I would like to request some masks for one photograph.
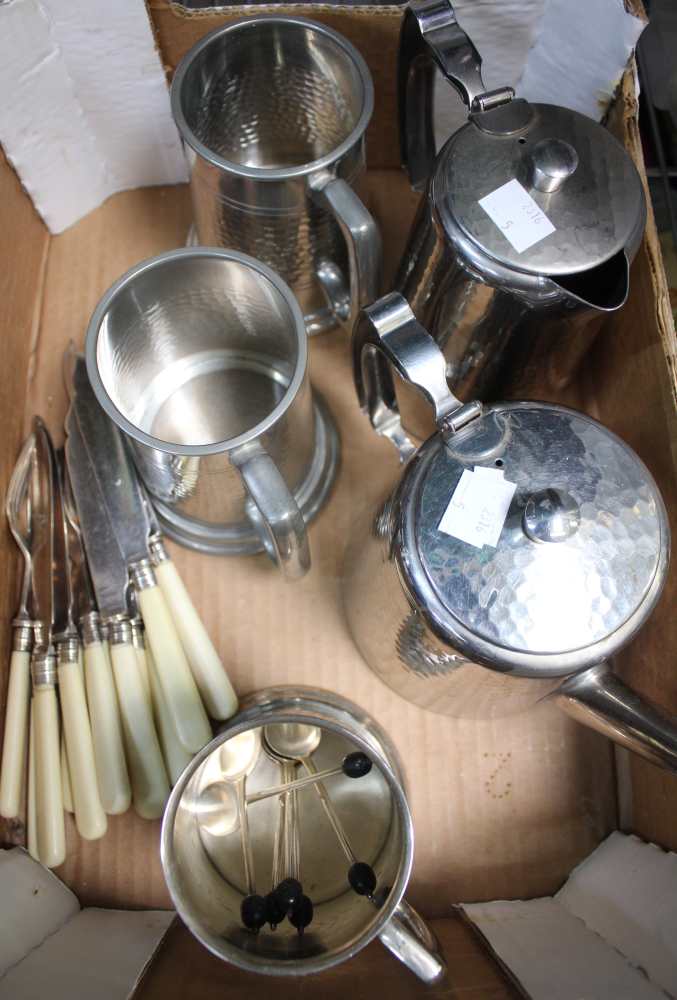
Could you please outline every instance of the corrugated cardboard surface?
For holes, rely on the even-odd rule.
[[[352,387],[347,334],[338,332],[311,342],[311,376],[337,418],[343,446],[342,472],[330,501],[311,529],[313,569],[304,581],[286,585],[265,558],[215,559],[173,547],[173,556],[241,693],[282,682],[311,684],[340,692],[370,711],[394,738],[404,762],[418,837],[411,901],[429,915],[446,914],[452,901],[543,895],[556,890],[571,869],[613,828],[615,813],[610,746],[547,705],[527,715],[491,722],[456,721],[416,709],[391,692],[365,667],[348,633],[342,610],[340,584],[343,550],[359,510],[372,506],[399,474],[396,454],[388,444],[375,437],[358,408]],[[89,315],[106,286],[139,259],[184,242],[189,216],[186,189],[146,189],[117,196],[66,233],[51,240],[40,343],[27,411],[40,410],[59,440],[66,402],[61,373],[61,353],[71,337],[81,344]],[[142,821],[133,812],[111,819],[104,840],[84,843],[69,828],[68,858],[60,874],[86,905],[156,906],[169,905],[158,858],[159,824]],[[385,223],[385,245],[396,257],[415,203],[400,173],[375,173],[371,182],[375,210]]]

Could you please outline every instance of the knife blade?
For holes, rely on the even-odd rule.
[[[144,693],[136,662],[128,613],[128,576],[127,565],[120,548],[74,412],[71,407],[66,420],[66,460],[94,589],[102,618],[110,624],[110,649],[113,675],[130,772],[134,808],[143,818],[159,818],[169,794],[169,786],[150,708]],[[109,800],[118,812],[124,811],[127,795],[119,748],[108,739],[99,756],[116,774],[109,788]],[[106,660],[100,642],[89,674],[96,672],[99,676],[97,703],[101,703],[102,718],[110,693],[106,695]]]
[[[139,609],[144,622],[153,656],[158,668],[161,686],[179,738],[188,751],[195,753],[211,739],[211,729],[191,670],[170,612],[159,588],[150,559],[148,544],[149,526],[144,498],[121,433],[100,406],[88,378],[84,359],[76,355],[72,372],[73,395],[71,405],[112,526],[135,587]]]
[[[32,531],[31,552],[33,572],[33,587],[34,619],[36,626],[36,647],[47,649],[51,644],[53,617],[53,579],[52,575],[53,553],[52,467],[52,453],[51,442],[46,426],[40,417],[34,417],[33,430],[35,441],[35,460],[33,464],[30,489]]]
[[[35,439],[35,455],[34,472],[31,482],[33,593],[36,621],[36,644],[31,665],[33,680],[33,707],[37,843],[40,860],[48,868],[56,867],[65,860],[65,829],[62,798],[58,711],[56,692],[56,661],[52,641],[54,599],[53,566],[54,541],[53,478],[53,448],[47,428],[41,418],[35,416],[33,424]]]
[[[68,413],[65,426],[67,437],[65,446],[66,462],[77,510],[90,573],[100,614],[104,620],[128,615],[127,589],[129,580],[126,562],[120,549],[96,475],[91,465],[74,411]]]

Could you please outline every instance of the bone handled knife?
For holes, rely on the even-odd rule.
[[[148,548],[149,527],[146,508],[140,486],[120,432],[101,408],[91,387],[83,358],[76,356],[72,373],[71,410],[78,425],[119,549],[123,556],[135,590],[137,604],[145,625],[147,638],[157,669],[166,704],[172,716],[177,733],[184,747],[194,754],[211,739],[211,728],[197,687],[171,614],[157,583]]]
[[[142,817],[150,819],[161,817],[169,793],[169,785],[150,708],[138,670],[127,604],[128,573],[127,564],[120,550],[95,473],[91,466],[75,415],[71,408],[66,421],[66,460],[93,585],[101,617],[108,626],[111,661],[131,779],[134,810]]]
[[[57,676],[57,662],[52,640],[53,609],[54,513],[52,501],[53,479],[53,448],[46,426],[37,416],[32,423],[35,440],[35,458],[30,490],[32,533],[33,588],[35,641],[31,662],[33,686],[32,714],[35,772],[35,810],[37,834],[37,851],[41,861],[48,868],[58,867],[66,857],[64,814],[62,796],[58,707],[56,690]]]
[[[80,526],[68,472],[66,468],[63,480],[63,501],[69,528],[68,536],[71,572],[84,653],[84,680],[90,719],[96,772],[100,797],[104,811],[111,816],[126,812],[131,803],[131,787],[125,758],[121,720],[112,668],[103,636],[99,614],[82,542]]]
[[[73,811],[78,832],[84,839],[95,840],[103,836],[107,829],[107,821],[100,797],[95,762],[93,742],[82,668],[80,639],[75,622],[75,603],[71,572],[70,551],[70,530],[64,507],[61,463],[63,456],[52,455],[53,484],[52,489],[54,516],[54,560],[53,565],[54,593],[53,635],[57,651],[58,686]]]

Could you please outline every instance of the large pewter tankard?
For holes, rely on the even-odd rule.
[[[425,192],[394,287],[406,297],[415,315],[444,351],[451,388],[462,398],[543,398],[559,391],[571,380],[606,316],[622,307],[628,295],[630,266],[645,228],[646,206],[640,177],[628,153],[607,129],[586,116],[566,108],[517,99],[509,86],[487,93],[481,77],[481,57],[458,24],[449,0],[416,0],[406,11],[400,42],[399,93],[402,158],[414,187]],[[432,119],[432,89],[436,66],[468,106],[468,122],[450,137],[435,159]]]
[[[612,673],[607,661],[637,633],[656,603],[665,584],[669,555],[669,528],[662,498],[647,468],[625,443],[589,416],[561,406],[533,402],[461,403],[448,391],[443,355],[399,294],[393,292],[362,312],[353,339],[355,380],[361,405],[368,411],[374,429],[394,442],[405,465],[399,484],[351,535],[344,578],[344,599],[350,630],[366,662],[393,690],[421,707],[454,717],[490,718],[522,712],[549,696],[571,715],[668,769],[677,770],[677,721],[646,702]],[[421,393],[433,409],[437,430],[417,451],[401,427],[390,366]]]

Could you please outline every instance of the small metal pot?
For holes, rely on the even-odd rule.
[[[269,688],[247,698],[240,713],[192,760],[174,787],[163,818],[161,856],[168,888],[179,915],[195,935],[213,954],[245,970],[272,975],[302,975],[321,972],[351,957],[376,937],[420,978],[429,984],[440,980],[446,971],[431,932],[403,898],[413,862],[413,829],[395,749],[377,723],[352,703],[332,693],[304,687]],[[262,928],[256,936],[242,927],[240,907],[247,890],[238,835],[226,836],[210,839],[201,825],[200,803],[206,774],[228,739],[251,730],[278,724],[297,724],[320,727],[323,736],[318,755],[320,767],[337,762],[343,753],[360,749],[372,760],[372,771],[358,782],[346,778],[341,786],[327,784],[346,827],[370,856],[362,858],[374,868],[380,889],[372,902],[355,894],[345,878],[345,867],[337,870],[338,849],[332,850],[332,832],[325,819],[311,810],[317,801],[310,788],[300,806],[301,828],[300,848],[302,881],[315,900],[314,919],[301,938],[287,922],[272,931]],[[275,799],[247,808],[257,892],[266,892],[270,886]],[[247,794],[277,783],[275,766],[263,754],[247,779]],[[270,812],[256,813],[268,804]]]
[[[568,384],[591,345],[604,318],[624,305],[629,291],[629,270],[646,225],[646,206],[641,179],[628,153],[605,127],[570,109],[518,100],[509,86],[487,93],[481,77],[481,57],[458,24],[449,0],[414,0],[405,13],[400,43],[399,80],[402,157],[415,189],[426,189],[394,285],[444,352],[451,389],[463,399],[539,398]],[[440,70],[468,107],[468,122],[448,139],[435,159],[431,113],[434,70]],[[415,413],[407,423],[419,434]]]
[[[448,390],[443,354],[417,321],[403,297],[394,292],[362,313],[353,340],[356,387],[376,432],[392,440],[406,465],[399,485],[351,538],[344,580],[344,600],[351,632],[367,663],[393,690],[426,709],[457,717],[491,718],[520,712],[552,696],[565,711],[653,761],[677,771],[677,721],[648,704],[610,672],[607,661],[632,638],[648,617],[664,587],[669,560],[669,528],[663,501],[650,473],[632,450],[606,428],[580,412],[542,403],[461,404]],[[438,430],[417,451],[402,429],[388,362],[432,404]]]

